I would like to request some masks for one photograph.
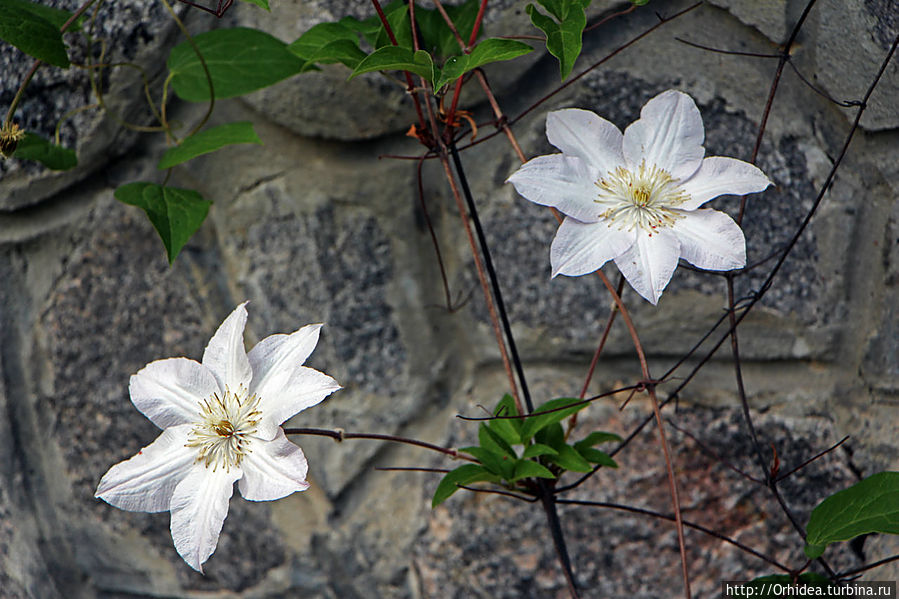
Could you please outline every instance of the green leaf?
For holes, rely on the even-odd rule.
[[[473,456],[489,471],[495,474],[508,478],[511,474],[515,463],[503,452],[496,452],[483,447],[474,446],[460,449]]]
[[[422,7],[416,7],[415,13],[418,30],[423,49],[431,51],[433,56],[451,56],[460,52],[460,47],[454,35],[437,9],[426,9]],[[461,38],[467,43],[471,36],[480,4],[478,0],[467,0],[459,5],[445,5],[445,9],[448,15],[453,22]]]
[[[168,259],[171,264],[188,240],[199,228],[207,215],[211,202],[204,199],[197,191],[161,186],[153,183],[135,182],[120,186],[114,193],[115,198],[123,203],[140,207],[144,210],[162,240],[167,252]]]
[[[288,47],[291,52],[306,61],[305,70],[315,69],[314,63],[331,63],[340,62],[352,69],[367,55],[359,48],[357,33],[349,27],[341,23],[321,23],[309,29]]]
[[[823,500],[812,512],[808,522],[805,553],[812,559],[819,557],[829,543],[849,540],[864,534],[875,533],[899,534],[899,472],[882,472],[873,475],[848,488],[838,492]]]
[[[269,12],[270,12],[270,8],[268,0],[242,0],[248,3],[253,4]]]
[[[58,31],[72,16],[70,12],[56,8],[26,0],[0,0],[0,6],[6,5],[16,7],[27,11],[50,22]],[[82,15],[66,30],[70,32],[78,30],[84,17]]]
[[[51,170],[68,170],[77,166],[77,157],[75,151],[55,144],[39,136],[29,132],[18,143],[13,155],[15,158],[40,162]]]
[[[459,485],[466,485],[476,482],[484,481],[493,482],[499,482],[499,477],[489,472],[482,466],[474,464],[466,464],[455,469],[446,474],[440,481],[432,499],[432,508],[436,507],[448,498],[459,489]]]
[[[543,455],[549,455],[551,456],[558,455],[558,451],[549,446],[538,443],[535,443],[526,447],[522,455],[523,458],[531,458]]]
[[[383,11],[394,35],[397,41],[397,46],[411,50],[413,49],[411,23],[408,17],[408,6],[406,2],[399,0],[391,3],[383,7]],[[394,45],[386,31],[378,18],[379,29],[373,45],[377,49]]]
[[[592,447],[599,444],[614,441],[619,442],[623,441],[619,435],[613,433],[601,431],[597,431],[592,433],[574,445],[577,446],[582,444],[588,447]]]
[[[207,129],[184,139],[180,145],[171,148],[164,153],[156,168],[162,170],[167,169],[201,155],[213,152],[228,145],[248,143],[262,145],[250,122],[235,122],[221,125]]]
[[[562,427],[558,422],[542,428],[533,436],[537,443],[543,444],[549,446],[557,451],[565,444],[564,432]]]
[[[446,62],[434,86],[435,91],[468,72],[474,69],[489,63],[513,59],[517,57],[532,51],[533,49],[525,43],[513,40],[491,38],[483,41],[476,46],[470,54],[451,57]]]
[[[527,441],[543,428],[551,424],[559,422],[584,408],[589,404],[577,398],[557,398],[549,401],[536,408],[523,422],[520,435],[523,441]]]
[[[545,33],[547,50],[559,60],[561,76],[563,80],[568,77],[582,49],[582,34],[586,24],[585,8],[589,5],[589,0],[539,0],[537,1],[553,15],[555,19],[543,14],[532,4],[527,5],[526,10],[533,24]]]
[[[70,65],[65,46],[58,26],[31,8],[23,8],[20,3],[13,3],[6,0],[0,0],[0,38],[29,55],[52,65],[65,68]]]
[[[534,461],[526,459],[521,459],[514,463],[514,471],[512,476],[508,481],[513,482],[526,478],[532,478],[534,477],[555,479],[555,475],[546,467]]]
[[[742,584],[747,590],[751,588],[754,592],[751,596],[755,598],[764,599],[778,599],[785,596],[782,593],[774,594],[775,589],[770,585],[775,584],[790,585],[794,584],[790,575],[782,574],[780,575],[768,575],[756,578],[751,581]],[[820,574],[812,572],[807,572],[799,575],[797,582],[797,586],[802,587],[818,587],[822,588],[830,586],[832,584],[828,578]],[[768,593],[760,594],[766,591]]]
[[[346,40],[338,40],[328,44],[323,47],[311,57],[312,62],[319,63],[334,63],[339,62],[354,70],[358,64],[367,56],[365,52],[360,49],[357,42]]]
[[[271,85],[302,71],[305,64],[303,60],[288,50],[286,44],[264,32],[247,28],[214,29],[196,36],[194,40],[205,60],[211,74],[216,99],[227,98],[245,94]],[[172,84],[177,94],[183,99],[193,102],[209,101],[209,88],[207,79],[199,59],[190,45],[185,42],[172,49],[167,64],[172,74]]]
[[[581,443],[575,443],[574,448],[578,453],[591,463],[613,468],[618,468],[618,464],[605,452],[595,449]]]
[[[506,394],[500,401],[494,411],[494,415],[502,417],[497,419],[488,421],[487,426],[505,440],[509,445],[521,443],[520,431],[522,424],[520,419],[508,417],[520,415],[518,411],[513,398],[510,394]]]
[[[435,70],[433,62],[429,54],[423,50],[416,51],[406,48],[395,46],[384,46],[363,59],[356,67],[351,75],[350,79],[366,72],[390,70],[404,70],[420,75],[433,84],[435,76]]]
[[[564,444],[557,448],[559,452],[557,456],[550,456],[546,458],[548,460],[567,470],[578,472],[591,472],[593,467],[576,449],[569,445]]]
[[[479,441],[480,446],[496,453],[502,453],[514,458],[517,456],[514,450],[508,442],[503,439],[500,435],[484,424],[480,424],[478,431]]]

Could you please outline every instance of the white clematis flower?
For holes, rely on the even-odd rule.
[[[215,549],[236,480],[243,498],[254,501],[275,500],[306,488],[307,461],[301,449],[288,441],[280,424],[300,411],[316,404],[341,387],[331,377],[302,365],[317,344],[321,325],[308,325],[289,335],[279,334],[265,338],[247,354],[242,337],[248,315],[243,303],[228,316],[207,345],[201,363],[183,357],[154,361],[130,378],[130,397],[136,408],[164,431],[155,441],[128,460],[113,466],[102,478],[95,495],[112,505],[130,511],[171,512],[171,532],[177,552],[197,572]]]
[[[566,215],[551,246],[552,275],[577,276],[593,272],[613,259],[631,286],[652,304],[656,304],[681,258],[702,269],[729,270],[743,267],[746,261],[744,233],[727,214],[700,206],[722,194],[741,195],[761,191],[771,184],[765,174],[753,165],[728,157],[704,157],[704,131],[700,113],[690,96],[671,89],[648,101],[641,111],[641,117],[622,133],[615,125],[587,110],[569,109],[548,113],[546,127],[548,138],[563,153],[537,157],[529,161],[507,179],[523,197],[538,204],[554,207]]]

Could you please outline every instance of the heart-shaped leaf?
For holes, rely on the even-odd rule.
[[[248,143],[262,145],[261,141],[256,134],[250,122],[234,122],[213,127],[200,132],[183,140],[181,144],[169,149],[162,157],[157,167],[162,170],[167,169],[187,161],[197,156],[213,152],[228,145]]]
[[[115,192],[116,199],[124,203],[142,208],[157,231],[165,247],[170,265],[188,240],[199,228],[207,215],[211,202],[204,199],[197,191],[162,186],[153,183],[135,182],[118,187]]]

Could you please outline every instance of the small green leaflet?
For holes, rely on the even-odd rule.
[[[270,12],[270,8],[269,5],[268,0],[243,0],[248,3],[253,4],[265,10]]]
[[[57,29],[61,29],[64,24],[71,18],[72,13],[64,10],[25,0],[0,0],[0,5],[4,5],[17,7],[30,12],[48,21]],[[66,30],[70,32],[78,30],[84,17],[82,16]]]
[[[465,464],[447,473],[439,483],[432,500],[432,508],[436,507],[448,498],[459,489],[459,485],[468,485],[474,482],[479,482],[483,481],[492,482],[500,482],[500,477],[491,473],[482,466],[475,464]]]
[[[882,472],[873,475],[848,488],[838,492],[825,499],[812,511],[807,528],[805,553],[811,560],[819,557],[830,543],[850,540],[863,534],[878,533],[899,534],[899,472]]]
[[[289,51],[306,61],[303,71],[316,69],[315,63],[332,63],[339,62],[351,68],[355,68],[358,63],[368,55],[359,48],[357,35],[354,30],[341,23],[321,23],[309,29],[295,41],[288,46]]]
[[[546,467],[534,461],[526,459],[520,459],[515,462],[512,477],[507,479],[513,483],[519,480],[527,478],[543,478],[554,479],[555,475]]]
[[[349,79],[367,72],[389,70],[403,70],[417,74],[425,78],[428,82],[433,83],[435,76],[435,67],[429,54],[423,50],[413,51],[407,48],[396,46],[383,46],[359,62]]]
[[[558,398],[547,402],[536,408],[533,413],[524,419],[521,429],[521,439],[528,440],[534,436],[538,431],[551,424],[559,422],[564,419],[585,408],[590,403],[574,398]]]
[[[34,10],[23,8],[20,3],[7,0],[0,0],[0,38],[27,54],[52,65],[65,68],[70,65],[65,46],[58,26]]]
[[[228,145],[248,143],[262,145],[261,141],[256,134],[250,122],[235,122],[221,125],[207,129],[183,140],[181,144],[167,150],[156,167],[161,170],[167,169],[201,155],[213,152]]]
[[[445,85],[455,80],[471,70],[489,63],[513,59],[530,52],[534,49],[520,41],[490,38],[479,43],[470,54],[451,57],[446,62],[434,86],[435,91],[439,90]]]
[[[137,206],[143,209],[160,236],[166,249],[170,265],[188,240],[199,228],[207,215],[211,202],[204,199],[197,191],[161,186],[153,183],[135,182],[120,186],[114,193],[116,199],[126,204]]]
[[[527,5],[526,10],[533,24],[545,33],[547,50],[559,60],[562,80],[568,77],[582,49],[582,36],[586,23],[585,9],[589,6],[591,0],[538,0],[539,4],[545,8],[555,19],[540,12],[534,4]]]
[[[264,32],[246,28],[233,28],[212,30],[196,36],[194,40],[205,60],[210,72],[216,98],[227,98],[245,94],[271,85],[302,71],[305,64],[303,60],[288,50],[286,44]],[[191,46],[185,42],[172,49],[167,64],[172,74],[172,84],[177,94],[183,99],[193,102],[209,101],[209,85],[201,63]]]
[[[428,50],[435,56],[451,56],[460,52],[460,47],[454,35],[437,9],[428,9],[416,6],[415,13],[418,30],[422,43],[422,48]],[[467,43],[471,36],[478,11],[480,2],[476,0],[467,0],[459,5],[445,5],[445,10],[455,26],[461,38]]]
[[[477,446],[463,448],[460,450],[470,454],[474,457],[490,472],[501,476],[505,478],[511,478],[513,472],[515,461],[503,452],[497,453],[486,448]]]
[[[73,150],[54,144],[39,136],[29,132],[19,141],[13,154],[15,158],[39,162],[51,170],[68,170],[77,166],[77,156]]]

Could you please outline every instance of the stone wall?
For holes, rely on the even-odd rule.
[[[155,180],[162,139],[123,131],[111,116],[84,112],[62,130],[67,144],[78,147],[80,167],[62,175],[12,161],[0,163],[0,596],[12,598],[101,597],[567,597],[540,509],[499,497],[459,494],[434,511],[429,506],[437,475],[373,470],[375,466],[454,466],[421,451],[377,443],[297,438],[309,459],[311,490],[271,504],[234,499],[217,549],[201,577],[186,566],[173,550],[167,514],[125,513],[92,498],[101,474],[154,439],[158,431],[128,402],[128,377],[151,360],[180,355],[197,358],[214,329],[238,302],[249,299],[248,343],[313,322],[327,323],[311,364],[334,376],[345,388],[291,424],[401,434],[452,446],[470,444],[476,428],[453,417],[495,403],[507,388],[467,246],[438,164],[423,166],[424,187],[455,297],[471,299],[450,314],[416,192],[416,163],[376,157],[420,151],[404,133],[412,119],[411,104],[396,87],[372,74],[345,84],[346,70],[336,67],[297,77],[243,99],[219,102],[213,121],[252,120],[265,146],[229,148],[176,170],[171,184],[196,188],[215,202],[210,217],[171,268],[145,214],[112,199],[114,187],[133,180]],[[775,444],[784,472],[848,434],[849,442],[785,482],[782,492],[802,523],[820,498],[880,469],[896,469],[899,455],[899,202],[899,61],[893,60],[826,199],[765,299],[740,328],[747,391],[764,446]],[[572,106],[591,108],[622,127],[633,120],[647,99],[671,86],[691,93],[703,113],[709,153],[748,159],[777,60],[716,54],[682,44],[677,38],[742,52],[773,53],[788,34],[806,3],[792,0],[711,0],[591,72],[514,126],[529,156],[550,152],[543,130],[546,110]],[[860,99],[897,32],[897,0],[818,0],[794,47],[793,63],[819,90],[810,89],[787,67],[772,109],[759,163],[777,186],[751,199],[745,222],[751,263],[786,243],[807,212],[849,130],[856,108],[841,108],[825,98]],[[548,248],[556,221],[502,183],[518,162],[501,136],[461,154],[492,248],[533,392],[538,401],[577,393],[610,307],[595,279],[549,278]],[[750,471],[755,467],[734,391],[733,368],[723,351],[681,395],[669,417],[692,436],[671,429],[686,516],[794,564],[802,564],[801,542],[765,490],[752,486],[708,454]],[[679,593],[679,559],[673,526],[632,514],[570,506],[561,511],[583,597],[665,597]],[[663,372],[723,313],[724,279],[681,269],[657,308],[626,292],[655,374]],[[651,426],[620,457],[621,469],[596,476],[572,496],[668,511],[665,474]],[[158,4],[119,0],[102,7],[100,34],[158,75],[177,33]],[[290,42],[312,24],[347,13],[368,14],[368,1],[273,1],[272,15],[238,2],[224,22],[261,27]],[[769,566],[712,538],[687,532],[697,597],[717,596],[718,581],[771,573]],[[514,115],[559,85],[556,60],[539,52],[487,72],[507,113]],[[47,71],[35,82],[21,112],[24,124],[47,135],[63,113],[90,100],[83,73]],[[588,34],[576,73],[656,22],[655,10],[669,15],[689,3],[659,0]],[[592,386],[597,393],[635,380],[640,375],[627,332],[617,324]],[[620,398],[588,409],[583,425],[626,434],[651,411],[641,399],[618,411]],[[826,554],[837,568],[858,565],[898,552],[895,540],[873,537]],[[110,106],[127,118],[140,119],[138,78],[123,70],[108,81]],[[531,32],[521,1],[491,1],[487,33]],[[0,53],[0,105],[8,105],[27,59],[5,46]],[[203,106],[175,105],[178,118],[190,123],[201,117]],[[193,11],[187,20],[196,32],[216,25],[212,17]],[[740,295],[756,289],[768,270],[741,279]],[[481,97],[472,91],[463,106],[488,119]],[[589,14],[595,18],[620,5],[595,0]],[[871,579],[899,579],[895,566],[870,574]],[[734,213],[737,198],[720,198],[715,206]]]

